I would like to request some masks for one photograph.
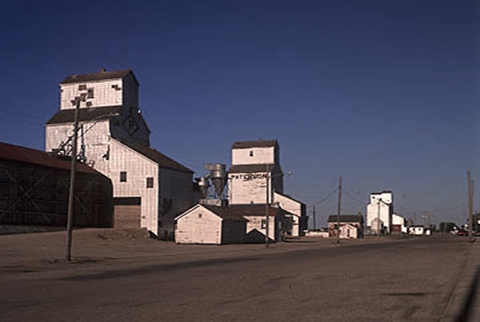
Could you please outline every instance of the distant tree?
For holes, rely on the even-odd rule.
[[[441,222],[439,225],[439,232],[444,233],[449,233],[457,228],[458,230],[458,228],[455,223],[451,222]]]

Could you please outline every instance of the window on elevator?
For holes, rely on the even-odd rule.
[[[154,186],[154,179],[153,177],[149,177],[147,178],[146,179],[146,188],[153,188]]]

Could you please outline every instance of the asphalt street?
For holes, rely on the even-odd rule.
[[[85,257],[72,264],[49,260],[41,265],[23,261],[16,264],[11,260],[0,260],[0,321],[290,321],[440,321],[445,314],[461,276],[470,247],[465,238],[445,237],[416,238],[362,242],[342,242],[338,245],[331,241],[273,245],[270,249],[242,245],[218,246],[196,246],[169,245],[163,256],[155,242],[129,249],[122,248],[122,255],[115,257],[115,245],[109,245],[112,257]],[[0,249],[7,249],[11,238],[0,236]],[[128,254],[133,252],[141,253],[143,248],[146,255]]]

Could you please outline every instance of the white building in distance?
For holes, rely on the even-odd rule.
[[[393,211],[393,193],[390,191],[385,191],[378,193],[370,193],[370,202],[367,206],[367,228],[371,232],[376,234],[389,233],[391,232],[392,219]]]
[[[79,122],[79,153],[86,163],[112,180],[115,206],[115,227],[139,227],[146,228],[160,239],[173,239],[174,217],[193,205],[193,171],[152,148],[149,143],[150,130],[139,109],[138,90],[139,84],[132,70],[125,70],[108,72],[103,69],[97,73],[69,76],[60,83],[60,110],[46,123],[45,148],[47,152],[53,151],[59,154],[71,155],[71,142],[75,112],[75,100],[80,97]]]

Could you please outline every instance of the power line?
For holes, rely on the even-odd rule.
[[[308,207],[312,207],[320,204],[324,202],[333,196],[338,190],[338,188],[335,188],[335,189],[331,191],[328,195],[319,201],[315,203],[308,206]]]
[[[3,109],[1,111],[0,109],[0,113],[12,116],[19,116],[24,119],[29,119],[33,120],[38,121],[38,117],[37,117],[30,115],[25,114],[14,111]]]
[[[350,198],[350,200],[357,202],[357,203],[363,205],[364,207],[367,203],[358,199],[348,192],[349,191],[344,190],[343,192],[346,196]]]

